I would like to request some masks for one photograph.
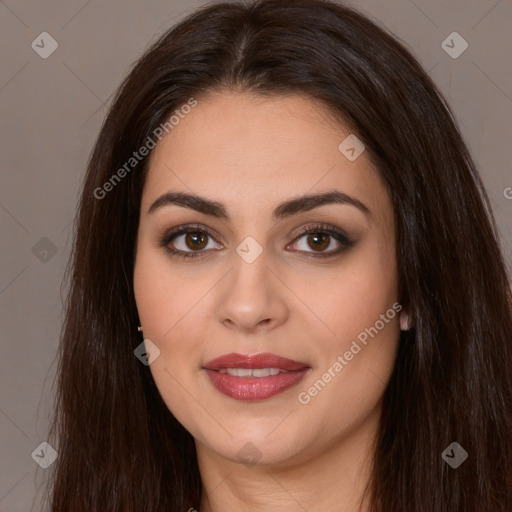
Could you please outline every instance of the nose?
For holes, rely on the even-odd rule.
[[[254,261],[250,262],[237,254],[233,259],[233,267],[224,280],[219,290],[217,298],[218,303],[217,312],[219,321],[225,326],[231,329],[236,329],[247,333],[262,330],[271,330],[285,322],[289,315],[289,310],[286,299],[290,292],[277,275],[270,262],[264,249],[263,251]]]

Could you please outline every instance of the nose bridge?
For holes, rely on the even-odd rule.
[[[253,236],[247,236],[237,246],[233,255],[233,270],[231,274],[232,286],[236,287],[247,288],[255,288],[256,291],[263,292],[268,292],[267,288],[269,284],[269,259],[270,254],[268,249],[263,247]]]
[[[271,269],[271,253],[257,242],[255,238],[249,236],[242,240],[236,248],[232,260],[233,266],[219,298],[218,311],[220,321],[235,324],[240,328],[249,329],[264,321],[277,320],[282,321],[286,311],[284,299],[281,295],[279,283]]]

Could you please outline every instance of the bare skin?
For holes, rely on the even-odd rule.
[[[142,199],[134,282],[136,301],[145,336],[160,349],[160,355],[149,367],[167,406],[195,439],[205,497],[195,508],[201,512],[330,510],[353,512],[368,507],[363,491],[368,482],[383,393],[394,366],[400,326],[406,323],[404,312],[386,313],[399,302],[392,203],[380,177],[365,152],[352,162],[337,148],[350,132],[335,122],[319,104],[302,96],[259,97],[246,93],[225,92],[197,98],[199,104],[154,148]],[[204,369],[205,362],[231,352],[250,354],[268,352],[304,363],[311,368],[299,383],[265,400],[243,401],[225,395],[213,386]],[[300,196],[336,190],[363,204],[369,211],[349,203],[328,204],[273,220],[272,211],[279,203]],[[230,219],[222,219],[171,203],[148,212],[151,204],[168,191],[199,195],[223,204]],[[167,246],[198,257],[185,259],[169,253],[160,243],[167,232],[183,224],[190,225],[190,234],[208,228],[213,235],[178,234]],[[382,328],[348,360],[345,356],[358,336],[386,315]],[[344,231],[350,243],[340,242],[331,235],[302,234],[305,228],[322,224]],[[236,248],[252,236],[250,251],[261,249],[261,254],[249,263]],[[252,451],[249,463],[238,454],[249,446]],[[339,372],[333,367],[340,355],[347,364]],[[308,392],[320,378],[325,385]]]

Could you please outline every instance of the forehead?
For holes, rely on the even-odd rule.
[[[147,208],[160,194],[170,191],[180,191],[199,194],[217,198],[229,206],[238,207],[249,213],[253,207],[275,204],[284,198],[335,189],[375,204],[385,201],[384,190],[378,173],[364,152],[352,162],[340,151],[339,146],[350,134],[349,130],[342,124],[321,104],[309,98],[297,95],[264,97],[246,93],[216,93],[197,98],[197,105],[157,144],[148,163],[148,172],[143,195],[143,208]]]

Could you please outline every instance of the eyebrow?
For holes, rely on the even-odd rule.
[[[299,213],[309,211],[318,207],[330,204],[338,204],[349,205],[357,208],[367,216],[371,216],[371,212],[367,206],[357,199],[337,190],[333,190],[324,193],[305,195],[292,198],[277,205],[272,212],[272,217],[274,221],[284,219]],[[207,198],[192,194],[180,192],[168,192],[156,199],[151,205],[148,210],[148,215],[165,206],[172,205],[176,205],[194,210],[206,215],[229,221],[230,217],[225,206],[221,203]]]

